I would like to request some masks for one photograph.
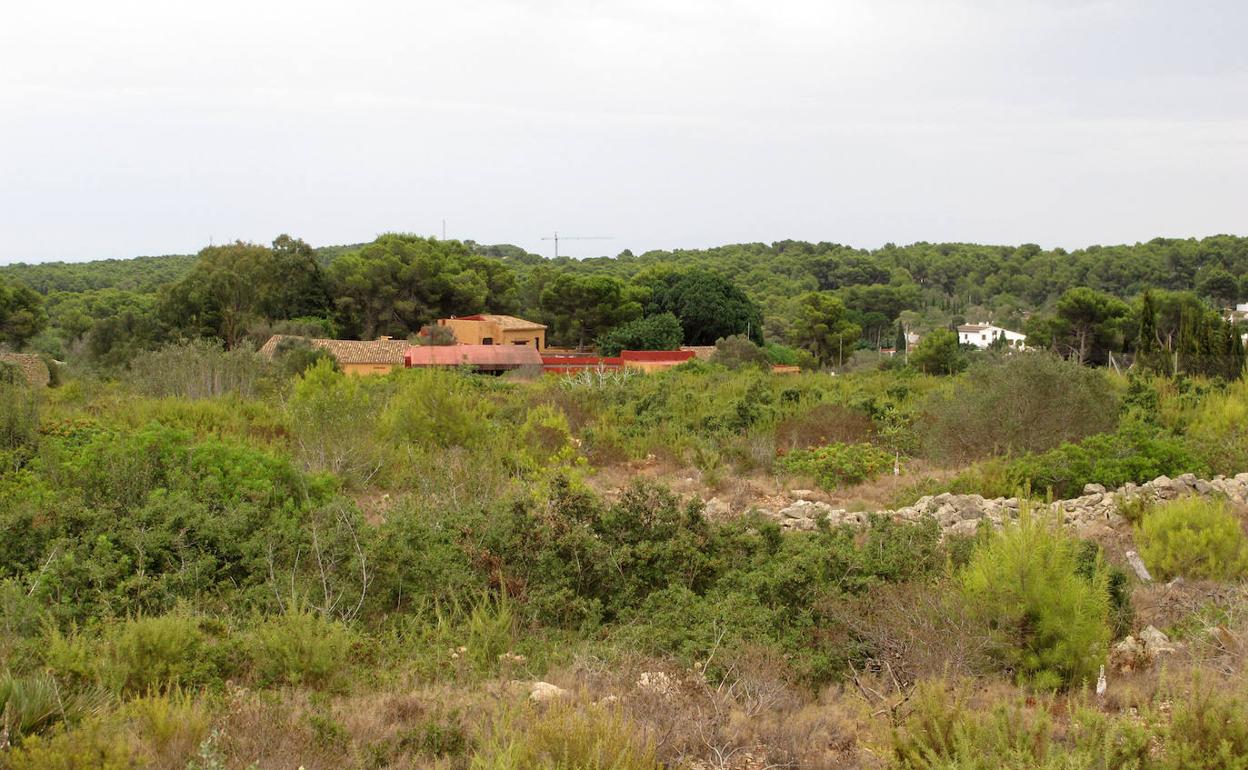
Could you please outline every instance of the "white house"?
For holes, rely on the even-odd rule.
[[[1024,350],[1026,335],[989,324],[965,324],[958,327],[959,344],[972,345],[978,348],[986,349],[999,337],[1004,337],[1005,343],[1008,347],[1019,350]]]

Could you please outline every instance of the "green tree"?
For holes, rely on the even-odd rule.
[[[683,330],[685,343],[691,345],[712,345],[718,339],[737,334],[746,334],[757,343],[762,341],[762,314],[760,308],[734,283],[718,274],[703,270],[693,270],[688,272],[671,274],[666,281],[655,287],[648,308],[651,313],[670,312],[679,319]]]
[[[622,350],[673,350],[679,347],[684,336],[679,320],[669,312],[630,321],[610,331],[601,338],[598,344],[601,356],[618,356]]]
[[[1121,323],[1128,313],[1127,305],[1113,296],[1085,287],[1076,287],[1063,294],[1056,305],[1056,315],[1065,334],[1061,343],[1078,363],[1103,362],[1107,353],[1114,347],[1115,337],[1121,333]]]
[[[43,307],[43,301],[39,294],[24,284],[0,280],[0,341],[16,349],[20,349],[28,340],[38,334],[47,325],[47,315]]]
[[[1239,287],[1235,277],[1221,267],[1213,267],[1204,271],[1198,278],[1196,288],[1199,294],[1212,300],[1220,306],[1227,306],[1233,304],[1239,292]]]
[[[985,620],[992,632],[993,646],[990,652],[1022,682],[1045,689],[1071,686],[1092,681],[1105,659],[1110,638],[1108,572],[1099,558],[1088,575],[1081,567],[1078,542],[1063,531],[1058,523],[1040,521],[1025,515],[1018,524],[1011,525],[978,549],[961,577],[962,595],[974,614]]]
[[[327,278],[311,246],[302,240],[282,233],[272,242],[272,269],[269,275],[263,276],[260,293],[260,311],[269,319],[288,319],[329,316],[333,305]]]
[[[588,341],[596,339],[613,327],[640,317],[642,313],[642,305],[636,290],[630,289],[622,280],[604,275],[578,276],[567,271],[555,276],[543,289],[541,295],[542,309],[552,328],[553,337],[564,344],[572,344],[582,348]]]
[[[331,288],[344,330],[348,335],[366,339],[382,334],[404,337],[440,317],[471,314],[485,311],[508,312],[514,300],[515,280],[511,269],[499,261],[473,255],[464,244],[457,241],[443,241],[402,234],[386,234],[357,250],[340,256],[328,267]]]
[[[274,269],[273,252],[263,245],[239,241],[228,245],[207,247],[200,252],[199,259],[189,275],[168,290],[162,300],[161,314],[172,327],[192,336],[218,337],[231,349],[236,347],[246,333],[251,323],[262,316],[262,303]]]
[[[849,321],[847,309],[841,300],[828,292],[809,292],[798,298],[796,316],[790,330],[790,342],[810,352],[820,364],[825,365],[833,361],[841,365],[861,334],[861,327]]]
[[[937,329],[924,336],[909,355],[910,365],[927,374],[955,374],[966,368],[967,362],[960,348],[957,334],[950,329]]]

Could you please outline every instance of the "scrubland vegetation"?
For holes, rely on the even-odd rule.
[[[937,377],[908,368],[774,377],[759,361],[693,362],[659,375],[610,373],[525,380],[416,369],[373,379],[343,376],[328,359],[262,361],[252,352],[196,342],[143,353],[111,379],[70,369],[60,387],[34,394],[12,376],[0,387],[0,701],[3,705],[1,765],[13,768],[516,768],[805,767],[926,768],[1236,768],[1248,763],[1248,600],[1242,507],[1198,497],[1124,511],[1132,523],[1119,533],[1164,584],[1142,584],[1125,569],[1122,540],[1081,541],[1043,511],[1043,500],[1162,475],[1239,473],[1247,389],[1241,382],[1092,370],[1047,354],[971,356],[964,374]],[[845,504],[891,508],[943,491],[1026,497],[1018,523],[964,537],[945,536],[932,519],[912,524],[873,515],[866,524],[793,532],[750,508],[768,493],[819,486]],[[1150,624],[1170,633],[1178,649],[1154,663],[1125,671],[1109,655],[1116,641]],[[741,496],[735,515],[707,517],[704,498]]]
[[[210,247],[197,256],[0,268],[0,343],[45,355],[54,387],[32,391],[15,368],[0,362],[0,768],[614,768],[1092,768],[1096,769],[1248,768],[1248,551],[1242,502],[1214,495],[1128,500],[1095,528],[1077,533],[1046,503],[1165,476],[1248,472],[1248,392],[1240,333],[1219,309],[1247,298],[1248,240],[1226,236],[1075,251],[928,243],[870,251],[796,241],[582,260],[546,260],[513,248],[387,234],[366,245],[315,249],[294,238]],[[660,373],[596,372],[525,379],[437,369],[348,378],[327,353],[293,343],[265,361],[255,347],[272,333],[363,338],[412,335],[440,316],[486,311],[519,313],[546,324],[552,344],[600,346],[604,352],[714,343],[715,355]],[[1010,498],[1015,520],[954,530],[930,516],[906,520],[886,513],[942,493]],[[1027,333],[1032,353],[960,348],[951,324],[991,318]],[[789,527],[780,507],[813,500],[854,512],[858,523]],[[775,376],[770,365],[801,366],[803,374]],[[907,355],[907,330],[925,334]],[[1136,555],[1157,582],[1140,578]]]

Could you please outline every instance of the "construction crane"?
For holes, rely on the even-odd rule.
[[[554,240],[555,259],[559,258],[559,240],[603,240],[612,239],[612,236],[560,236],[556,230],[552,236],[542,237],[542,240]]]

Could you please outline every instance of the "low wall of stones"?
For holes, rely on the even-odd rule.
[[[1112,491],[1095,484],[1086,486],[1081,497],[1037,505],[1036,510],[1059,511],[1065,524],[1078,531],[1106,527],[1115,528],[1126,523],[1120,512],[1121,504],[1130,501],[1152,502],[1170,500],[1189,495],[1220,496],[1238,505],[1248,504],[1248,472],[1231,477],[1219,476],[1206,480],[1187,474],[1173,479],[1163,476],[1142,484],[1128,484]],[[979,495],[944,494],[924,497],[904,508],[875,512],[902,521],[917,521],[929,516],[935,519],[946,534],[973,534],[984,520],[998,527],[1009,520],[1018,518],[1022,501],[1018,498],[985,498]],[[761,511],[778,520],[786,530],[814,530],[820,518],[826,517],[832,525],[848,524],[865,525],[871,513],[845,511],[820,501],[797,500],[783,508]]]

